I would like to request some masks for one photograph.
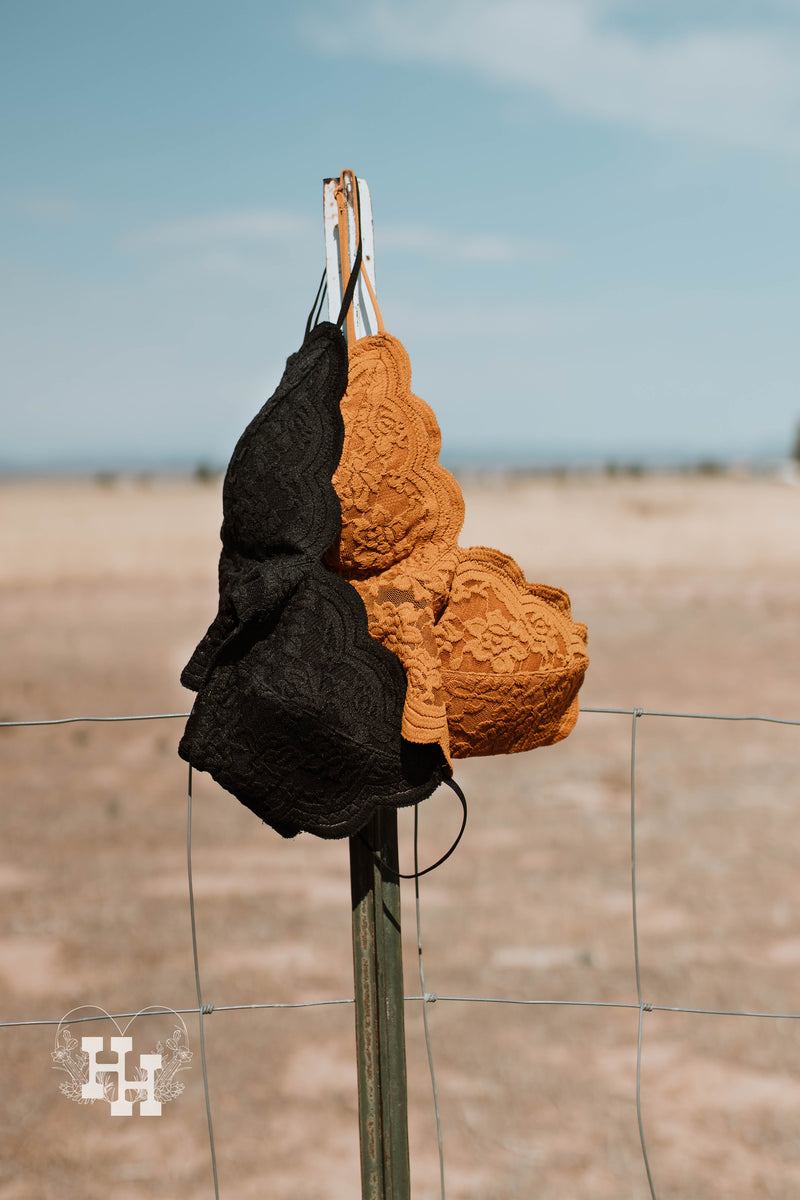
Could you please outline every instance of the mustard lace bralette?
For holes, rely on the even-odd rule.
[[[434,412],[412,392],[409,357],[399,340],[386,332],[350,341],[348,384],[341,406],[345,432],[342,457],[332,480],[342,505],[341,537],[325,557],[326,563],[355,587],[365,604],[371,635],[396,654],[406,671],[407,685],[401,734],[412,743],[439,743],[447,758],[522,751],[559,741],[573,729],[578,713],[577,693],[588,665],[585,626],[571,620],[569,597],[559,589],[526,581],[516,561],[497,550],[478,546],[466,550],[456,544],[464,518],[464,501],[456,480],[439,462],[441,436]]]

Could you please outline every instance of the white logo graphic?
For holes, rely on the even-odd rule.
[[[110,1036],[107,1047],[105,1037],[84,1036],[79,1044],[65,1023],[78,1009],[71,1010],[59,1024],[51,1057],[55,1068],[65,1072],[69,1078],[60,1083],[59,1089],[69,1099],[82,1104],[92,1103],[97,1099],[108,1101],[111,1116],[132,1116],[135,1103],[141,1116],[160,1116],[162,1103],[174,1099],[184,1091],[184,1084],[174,1079],[178,1072],[189,1069],[192,1058],[185,1021],[173,1010],[152,1006],[134,1015],[122,1029],[106,1011],[96,1006],[79,1006],[83,1008],[94,1008],[113,1023],[119,1036]],[[147,1013],[176,1016],[181,1025],[163,1042],[159,1039],[154,1052],[139,1054],[137,1067],[132,1068],[133,1078],[127,1078],[127,1057],[133,1050],[133,1038],[125,1035],[136,1018]],[[97,1057],[104,1052],[115,1060],[98,1063]]]
[[[133,1048],[133,1039],[129,1037],[110,1037],[110,1051],[117,1056],[116,1064],[103,1064],[99,1068],[96,1059],[97,1053],[105,1050],[105,1037],[82,1037],[81,1042],[82,1050],[88,1053],[88,1073],[89,1081],[82,1084],[81,1095],[83,1099],[105,1099],[108,1075],[117,1074],[118,1098],[111,1101],[110,1111],[112,1116],[131,1116],[133,1111],[133,1102],[122,1097],[132,1090],[139,1100],[139,1116],[161,1116],[161,1103],[155,1099],[155,1072],[163,1066],[161,1053],[139,1055],[139,1074],[136,1080],[128,1080],[125,1076],[127,1054]],[[141,1089],[140,1081],[143,1074],[146,1081],[146,1089]],[[143,1090],[146,1098],[141,1099]]]

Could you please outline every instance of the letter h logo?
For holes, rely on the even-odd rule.
[[[143,1116],[161,1115],[161,1103],[155,1099],[155,1073],[162,1065],[162,1054],[139,1054],[140,1069],[145,1078],[130,1081],[126,1077],[126,1058],[133,1045],[132,1037],[110,1037],[110,1053],[116,1055],[116,1063],[97,1063],[97,1054],[104,1049],[104,1037],[83,1037],[81,1041],[82,1049],[88,1053],[88,1082],[82,1084],[82,1098],[87,1099],[105,1099],[103,1083],[96,1077],[102,1073],[117,1075],[117,1099],[110,1102],[110,1115],[132,1116],[133,1102],[126,1098],[126,1092],[145,1093],[146,1098],[139,1101],[139,1113]]]

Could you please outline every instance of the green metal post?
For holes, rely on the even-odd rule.
[[[391,868],[398,868],[397,814],[394,808],[379,809],[363,832],[365,841],[357,837],[350,840],[356,1028],[362,1187],[362,1200],[409,1200],[410,1192],[403,984],[399,878],[378,864],[378,857]]]

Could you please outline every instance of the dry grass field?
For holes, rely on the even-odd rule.
[[[516,556],[529,576],[568,589],[575,617],[589,624],[591,665],[581,698],[584,706],[800,717],[800,488],[763,477],[653,477],[463,480],[468,515],[461,544],[493,544]],[[176,753],[181,721],[0,730],[3,808],[0,848],[0,1020],[57,1019],[77,1005],[96,1004],[111,1012],[195,1005],[185,861],[186,770]],[[426,987],[439,995],[636,1003],[630,898],[629,717],[586,712],[564,744],[524,755],[464,762],[456,773],[471,803],[468,830],[455,856],[421,883]],[[215,611],[220,487],[156,479],[0,483],[0,720],[181,711],[191,702],[178,673]],[[644,999],[662,1006],[800,1013],[800,728],[645,717],[638,724],[639,928]],[[449,1200],[642,1200],[649,1195],[639,1147],[635,1102],[637,1009],[459,1003],[441,999],[428,1007],[440,1095]],[[644,1018],[642,1109],[659,1200],[792,1200],[800,1195],[800,1021],[650,1011]],[[204,776],[195,789],[194,856],[199,948],[205,1000],[217,1005],[347,998],[353,995],[347,845],[302,837],[285,843]],[[214,1014],[206,1019],[211,1098],[223,1200],[351,1200],[360,1194],[352,1005]],[[186,1017],[195,1058],[183,1093],[156,1119],[111,1117],[106,1104],[76,1105],[60,1094],[50,1057],[55,1029],[47,1025],[0,1029],[0,1200],[198,1200],[213,1197],[196,1017]],[[419,1000],[406,1007],[414,1200],[438,1198],[438,1160]],[[445,788],[420,809],[423,862],[447,847],[459,816]],[[418,994],[412,887],[403,891],[407,994]],[[136,1049],[147,1049],[172,1029],[153,1019],[136,1025]],[[401,814],[401,857],[411,870],[410,813]]]

